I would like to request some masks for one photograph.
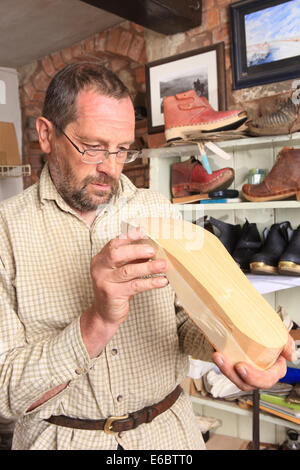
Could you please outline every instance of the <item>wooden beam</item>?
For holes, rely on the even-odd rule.
[[[89,4],[117,15],[123,18],[165,35],[174,34],[186,31],[200,25],[202,20],[202,0],[120,0],[82,0]]]

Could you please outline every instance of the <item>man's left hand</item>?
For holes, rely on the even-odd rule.
[[[268,389],[275,385],[278,381],[280,379],[285,376],[287,369],[286,360],[293,362],[293,361],[297,360],[297,355],[295,345],[293,338],[289,335],[286,345],[274,365],[268,369],[263,371],[256,368],[245,362],[240,362],[234,365],[227,359],[225,355],[219,352],[215,352],[212,356],[212,358],[222,373],[242,391],[250,391],[256,389]]]

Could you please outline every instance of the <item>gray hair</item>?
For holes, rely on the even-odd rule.
[[[46,94],[43,108],[42,115],[50,121],[54,123],[58,135],[63,131],[68,124],[76,120],[77,113],[76,100],[79,93],[84,89],[94,89],[102,95],[120,100],[130,96],[127,88],[119,78],[111,71],[102,65],[96,62],[80,62],[68,65],[59,71],[50,82]]]

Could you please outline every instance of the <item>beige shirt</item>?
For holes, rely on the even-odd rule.
[[[98,213],[91,227],[67,205],[55,188],[46,165],[38,183],[0,205],[0,416],[6,419],[17,419],[12,449],[116,449],[118,442],[126,449],[201,449],[205,446],[188,397],[183,393],[171,409],[160,415],[148,424],[143,424],[134,430],[116,434],[107,434],[103,431],[76,430],[50,424],[43,420],[54,415],[93,419],[124,415],[160,401],[182,381],[188,371],[188,354],[203,360],[211,360],[212,348],[178,303],[170,286],[137,294],[131,299],[129,316],[99,356],[91,360],[82,341],[79,322],[80,316],[92,303],[93,293],[90,271],[90,260],[111,239],[119,234],[121,221],[130,216],[176,216],[172,206],[161,194],[145,189],[137,189],[124,174],[120,179],[118,193],[113,202]],[[68,387],[45,403],[28,413],[27,409],[47,391],[67,381]]]

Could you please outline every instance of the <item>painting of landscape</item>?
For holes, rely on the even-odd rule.
[[[300,29],[299,25],[300,17],[300,0],[293,0],[264,9],[245,15],[246,48],[247,62],[247,66],[251,67],[272,62],[275,62],[300,55]]]

